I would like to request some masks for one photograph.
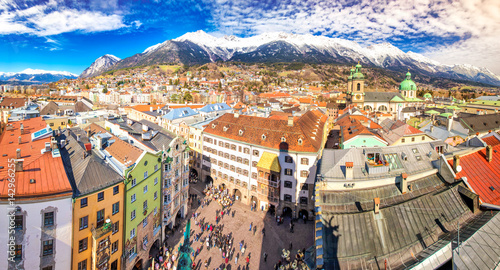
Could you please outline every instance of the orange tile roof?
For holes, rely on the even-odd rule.
[[[64,166],[61,157],[57,157],[53,158],[51,152],[41,154],[41,150],[45,147],[45,143],[50,141],[50,137],[34,141],[31,141],[31,134],[44,128],[48,125],[39,117],[27,120],[9,123],[13,126],[11,130],[5,130],[0,139],[0,151],[2,155],[0,157],[0,166],[4,166],[0,170],[0,198],[5,198],[9,195],[8,186],[9,182],[8,167],[14,162],[9,162],[10,159],[16,159],[16,150],[21,149],[21,159],[24,159],[23,166],[23,172],[15,172],[15,198],[26,198],[48,196],[60,196],[71,195],[72,189],[69,181],[65,173]],[[21,135],[20,128],[21,122],[24,127],[24,133]],[[17,143],[19,135],[21,138],[21,144]],[[30,183],[30,179],[34,179],[36,183]]]
[[[268,93],[263,93],[259,94],[259,97],[266,98],[285,98],[290,97],[290,94],[286,93],[278,92],[266,92]]]
[[[92,137],[95,133],[109,133],[115,141],[110,146],[106,147],[106,151],[119,162],[125,165],[130,165],[136,162],[143,152],[143,151],[136,147],[122,140],[110,133],[105,129],[98,125],[93,123],[86,128],[85,129],[87,132],[90,128]],[[130,164],[124,164],[129,161],[133,161]]]
[[[192,109],[196,109],[201,108],[205,106],[204,104],[178,104],[173,105],[168,105],[170,109],[183,108],[188,107]]]
[[[145,112],[150,111],[150,108],[153,107],[153,110],[156,110],[163,107],[165,105],[160,104],[158,105],[137,105],[130,107],[138,111]]]
[[[307,112],[298,119],[294,118],[294,122],[293,126],[288,126],[288,120],[283,120],[264,118],[253,116],[241,115],[237,118],[232,114],[225,114],[210,123],[204,130],[205,133],[242,142],[275,149],[281,149],[285,146],[289,151],[306,152],[316,152],[320,150],[323,143],[323,128],[328,117],[317,110],[313,110]],[[281,139],[284,135],[286,143],[282,144]],[[302,145],[297,144],[300,138],[302,141]],[[243,135],[239,135],[239,130],[243,131]],[[265,134],[265,140],[261,137]],[[225,131],[224,127],[228,128]]]
[[[491,137],[482,138],[483,141],[489,145],[494,146],[498,145],[499,143],[500,145],[500,141],[495,137],[493,136],[489,136]]]
[[[384,139],[377,134],[371,131],[361,123],[362,122],[355,118],[350,118],[354,116],[352,115],[350,116],[344,117],[336,122],[337,125],[340,125],[341,133],[342,131],[343,140],[344,142],[349,140],[359,135],[371,135],[385,141]],[[380,127],[379,125],[375,123],[376,125]]]
[[[493,146],[492,161],[488,162],[486,159],[486,149],[483,149],[470,154],[466,155],[460,157],[460,165],[463,169],[456,174],[457,178],[466,177],[469,185],[474,192],[479,195],[480,199],[483,203],[488,203],[496,205],[500,205],[500,144]],[[453,159],[449,159],[448,162],[453,167]]]

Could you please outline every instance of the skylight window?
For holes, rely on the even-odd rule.
[[[384,158],[389,164],[390,171],[391,170],[395,170],[403,168],[402,164],[398,156],[398,154],[394,153],[390,153],[392,154],[384,154]]]
[[[412,151],[414,154],[418,154],[419,152],[417,148],[413,148]]]

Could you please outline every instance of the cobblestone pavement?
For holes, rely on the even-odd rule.
[[[281,259],[281,252],[283,248],[288,249],[291,242],[292,246],[291,256],[295,256],[298,249],[308,248],[314,244],[314,231],[313,221],[308,221],[306,225],[302,220],[295,222],[294,233],[289,232],[291,218],[286,218],[283,224],[277,226],[274,216],[260,211],[251,211],[250,207],[239,202],[235,202],[230,210],[236,211],[234,217],[225,215],[220,224],[224,224],[223,235],[232,232],[234,237],[233,246],[236,250],[233,257],[230,261],[227,269],[236,270],[240,270],[247,269],[245,259],[248,254],[250,257],[250,261],[248,269],[273,269],[274,265]],[[209,251],[204,243],[194,241],[194,235],[201,231],[198,225],[197,227],[193,219],[191,222],[191,231],[192,249],[201,248],[200,254],[193,261],[197,263],[196,269],[206,269],[204,265],[205,260],[209,260],[209,265],[208,269],[215,269],[223,265],[224,261],[222,254],[218,248],[211,248]],[[195,202],[189,212],[188,217],[192,216],[193,211],[199,212],[198,220],[205,218],[205,221],[215,225],[215,210],[221,208],[217,201],[212,201],[209,205],[202,208]],[[170,246],[175,245],[175,251],[183,240],[183,233],[187,219],[182,222],[179,228],[167,241]],[[198,198],[203,199],[202,189],[206,186],[201,183],[191,185],[190,190],[191,194],[198,194]],[[243,256],[239,249],[239,242],[243,240],[247,247]],[[268,253],[267,262],[264,262],[264,252]],[[240,256],[236,265],[234,256]],[[253,223],[252,230],[249,232],[250,223]],[[262,235],[262,228],[265,228],[265,236]],[[208,236],[207,231],[201,237]]]

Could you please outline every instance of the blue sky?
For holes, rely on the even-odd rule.
[[[0,71],[15,72],[29,68],[51,70],[64,70],[79,74],[97,58],[105,54],[111,54],[124,58],[143,51],[147,47],[200,29],[217,36],[228,34],[244,37],[262,33],[279,31],[301,34],[308,33],[352,40],[366,46],[374,43],[389,42],[403,50],[418,52],[444,63],[451,64],[463,63],[486,67],[500,75],[500,0],[416,0],[412,1],[368,0],[347,1],[271,0],[267,1],[255,0],[157,0],[89,0],[47,0],[43,1],[23,0],[0,0]]]

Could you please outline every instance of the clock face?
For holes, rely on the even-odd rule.
[[[360,100],[361,99],[361,95],[359,94],[358,93],[355,97],[356,100]]]

